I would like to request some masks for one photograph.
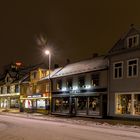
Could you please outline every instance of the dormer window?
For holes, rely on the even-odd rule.
[[[138,46],[139,44],[139,35],[134,35],[127,38],[127,46],[128,48],[132,48]]]

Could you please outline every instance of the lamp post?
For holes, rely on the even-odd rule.
[[[50,77],[51,63],[51,54],[49,50],[47,50],[46,49],[45,54],[48,55],[49,59],[49,65],[48,63],[49,67],[49,75],[48,73],[49,81],[49,92],[50,106],[50,114],[51,112],[51,84]]]

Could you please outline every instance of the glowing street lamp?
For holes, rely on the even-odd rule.
[[[46,49],[45,54],[49,56],[49,75],[48,73],[49,79],[49,92],[50,106],[50,113],[51,111],[51,84],[50,77],[51,63],[51,54],[49,50],[47,50]]]

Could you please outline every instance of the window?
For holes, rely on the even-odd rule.
[[[56,84],[57,87],[57,90],[61,90],[62,88],[62,80],[58,80],[57,82],[57,86]]]
[[[1,87],[1,94],[3,94],[3,87]]]
[[[127,114],[136,115],[140,115],[140,93],[132,93],[128,94],[122,93],[118,94],[120,93],[116,93],[115,99],[116,101],[116,108],[115,106],[116,110],[116,114]]]
[[[114,67],[113,74],[114,79],[118,79],[123,77],[123,62],[116,62],[118,63],[114,63],[113,69]]]
[[[78,82],[78,86],[81,88],[85,86],[85,77],[79,77]]]
[[[7,93],[10,93],[10,86],[7,86]]]
[[[116,98],[115,96],[116,100],[116,114],[131,114],[132,112],[132,106],[131,108],[132,104],[131,94],[116,94]]]
[[[65,84],[67,84],[67,88],[70,89],[72,89],[72,79],[67,79],[67,83]]]
[[[99,74],[92,74],[91,77],[93,87],[94,86],[99,86]]]
[[[138,74],[138,59],[134,59],[132,60],[128,60],[127,65],[127,76],[130,77],[136,77]]]
[[[130,48],[138,46],[139,42],[139,35],[133,35],[135,36],[128,37],[127,40],[127,47]]]
[[[15,93],[19,93],[19,86],[17,85],[15,85]]]

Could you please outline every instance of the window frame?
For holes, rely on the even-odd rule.
[[[140,59],[136,58],[131,59],[127,60],[127,78],[134,78],[138,77],[138,67],[139,61],[138,60]],[[129,63],[130,61],[134,61],[135,59],[137,62],[136,67],[137,65],[136,71],[137,69],[136,74],[137,75],[134,75],[133,70],[133,66],[132,69],[132,76],[129,76]]]
[[[137,34],[127,37],[127,48],[134,48],[135,47],[139,45],[139,36],[140,35]],[[132,45],[129,47],[129,40],[132,39]],[[135,44],[134,43],[134,39],[136,36],[137,40]]]
[[[122,61],[116,61],[118,62],[114,62],[113,65],[113,79],[123,79],[124,74],[123,71],[124,67],[123,69],[124,65],[124,62]],[[115,77],[115,68],[116,70],[115,65],[119,63],[120,63],[122,64],[122,68],[121,66],[122,70],[121,76],[122,75],[121,77],[116,76],[118,77]],[[118,73],[117,75],[119,75]],[[118,69],[118,71],[119,71],[119,70]]]

